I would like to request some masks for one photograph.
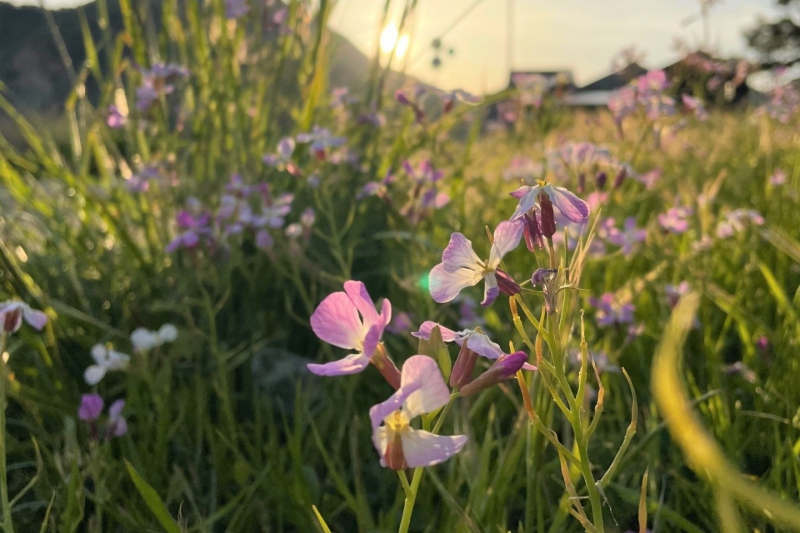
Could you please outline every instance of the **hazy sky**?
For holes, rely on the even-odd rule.
[[[677,36],[695,45],[702,41],[703,23],[699,19],[687,25],[684,21],[700,12],[699,0],[513,0],[514,8],[513,68],[519,70],[571,69],[578,83],[586,83],[609,72],[613,58],[622,48],[634,45],[645,54],[644,65],[652,68],[664,66],[676,57],[673,44]],[[408,72],[416,77],[445,89],[463,88],[473,92],[493,91],[504,87],[508,79],[508,65],[506,49],[507,19],[507,0],[419,0],[417,10],[410,24],[414,31],[408,54]],[[748,51],[741,32],[756,23],[759,15],[774,17],[777,12],[773,0],[722,0],[712,8],[710,18],[711,44],[725,54],[741,54]],[[333,28],[346,36],[362,51],[371,55],[374,51],[378,23],[384,0],[338,0],[331,22]],[[430,42],[455,22],[464,11],[477,2],[477,6],[442,39],[445,47],[453,47],[454,56],[446,56],[440,69],[431,68]],[[44,0],[48,7],[63,7],[84,3],[79,0]],[[398,23],[403,0],[393,0],[397,7],[395,19]],[[37,0],[10,0],[14,3],[38,3]]]

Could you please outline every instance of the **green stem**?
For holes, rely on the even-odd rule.
[[[406,488],[408,483],[405,477],[405,472],[400,472],[401,482],[406,493],[403,511],[399,528],[398,533],[407,533],[410,526],[410,522],[423,472],[424,467],[417,467],[414,471],[410,487]],[[458,396],[458,393],[451,394],[450,400],[443,409],[433,429],[432,433],[436,435],[441,428],[442,424],[452,405],[452,400]],[[423,420],[423,429],[427,429],[426,427],[429,421]]]
[[[6,349],[8,333],[4,332],[0,335],[0,499],[2,499],[3,523],[3,531],[6,533],[12,533],[14,532],[8,488],[7,475],[6,436],[7,378],[6,362],[4,356]]]

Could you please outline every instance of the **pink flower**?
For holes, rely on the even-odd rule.
[[[538,182],[536,186],[523,186],[509,194],[520,200],[517,208],[509,221],[516,221],[535,208],[537,197],[547,197],[552,204],[568,219],[572,222],[582,222],[587,219],[590,213],[590,208],[588,204],[567,189],[542,182]]]
[[[749,221],[752,225],[762,226],[765,222],[764,218],[755,210],[739,209],[735,209],[727,214],[723,220],[718,223],[716,232],[718,237],[724,239],[730,237],[735,234],[744,231],[745,227],[745,223]]]
[[[776,169],[773,174],[769,178],[769,184],[777,186],[785,184],[787,180],[787,176],[785,172],[780,169]]]
[[[8,300],[0,303],[0,324],[4,333],[9,334],[16,332],[21,326],[23,320],[37,330],[41,331],[47,323],[47,317],[45,313],[33,309],[24,302],[13,300]]]
[[[313,373],[322,376],[333,376],[351,374],[362,371],[369,363],[378,346],[384,330],[391,320],[391,302],[387,299],[383,300],[380,314],[378,314],[363,282],[350,280],[344,283],[345,292],[336,292],[329,295],[322,301],[310,318],[312,330],[322,340],[335,346],[355,352],[340,360],[322,364],[307,364],[308,369]]]
[[[693,209],[686,207],[681,207],[677,206],[669,209],[666,213],[662,213],[658,215],[659,224],[666,230],[676,234],[681,234],[688,230],[689,224],[688,219],[693,213]]]
[[[449,403],[450,394],[436,362],[426,355],[414,355],[405,362],[402,369],[400,388],[386,401],[372,407],[370,411],[373,433],[373,441],[383,466],[396,470],[425,466],[430,466],[443,462],[460,451],[467,442],[467,437],[463,435],[443,436],[412,428],[410,422],[415,417],[435,411]]]
[[[126,404],[125,400],[120,399],[112,403],[108,410],[109,419],[106,431],[107,437],[120,437],[126,434],[128,429],[127,421],[121,414]]]
[[[108,116],[106,122],[109,128],[113,129],[117,129],[123,127],[127,122],[127,115],[122,113],[117,106],[112,104],[108,109]]]
[[[616,298],[614,293],[604,293],[600,299],[594,298],[590,298],[590,304],[598,309],[595,317],[597,324],[601,327],[605,327],[617,324],[633,324],[635,307],[630,301],[622,301]]]
[[[625,220],[624,230],[621,231],[612,225],[608,230],[608,234],[606,240],[612,244],[622,247],[623,255],[628,256],[632,253],[634,245],[645,240],[647,233],[644,229],[637,228],[635,218],[630,217]],[[613,219],[609,219],[611,220],[613,224]]]
[[[430,294],[437,303],[451,302],[464,288],[475,285],[483,279],[485,283],[484,298],[480,305],[488,306],[495,300],[501,291],[507,294],[517,294],[519,287],[506,273],[499,269],[500,262],[504,256],[518,245],[523,233],[523,222],[504,221],[499,224],[494,233],[494,240],[488,261],[481,261],[472,248],[472,244],[462,233],[453,233],[449,243],[442,254],[442,262],[432,269],[429,276],[429,286]]]

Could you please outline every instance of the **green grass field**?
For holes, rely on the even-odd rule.
[[[575,111],[545,93],[542,105],[521,107],[501,125],[487,122],[488,109],[499,101],[519,102],[523,95],[513,90],[479,100],[428,90],[423,103],[409,86],[400,97],[387,89],[387,71],[374,63],[364,92],[347,98],[329,86],[327,21],[333,3],[252,6],[243,16],[227,18],[225,2],[162,2],[161,28],[152,28],[127,0],[120,0],[126,31],[86,40],[87,63],[76,66],[75,86],[60,122],[21,116],[0,90],[0,107],[9,121],[0,140],[0,299],[19,300],[47,314],[47,324],[37,332],[35,316],[1,306],[3,359],[0,482],[4,532],[573,532],[800,532],[800,174],[796,106],[715,108],[706,120],[682,105],[671,85],[641,91],[618,129],[610,110]],[[431,274],[455,231],[471,240],[481,266],[455,300],[436,295],[444,279]],[[542,247],[529,250],[519,221],[502,262],[488,261],[495,227],[511,218],[520,200],[509,196],[522,182],[543,192],[532,197]],[[371,312],[346,301],[330,317],[314,310],[349,280],[363,281],[373,301],[391,300],[393,320],[370,339]],[[418,398],[441,381],[440,401],[407,424],[371,423],[370,408],[390,398]],[[408,440],[419,429],[466,438],[438,465],[414,468],[414,454],[445,453]],[[333,362],[354,351],[365,354],[361,373],[327,377],[311,373],[306,365]],[[411,335],[426,320],[454,330],[481,329],[457,337],[464,347]],[[591,206],[582,223],[569,223],[568,205],[547,186],[565,187]],[[414,355],[426,356],[425,385],[410,370],[393,373]],[[461,372],[469,350],[477,368],[455,387],[446,386],[451,371]],[[500,293],[490,306],[480,306],[485,281],[499,277]],[[357,341],[328,342],[355,319]],[[81,85],[91,78],[102,90],[100,102],[89,101]],[[381,430],[392,443],[380,456],[372,439]],[[488,350],[472,343],[483,331],[500,347]],[[523,359],[540,369],[520,371]]]

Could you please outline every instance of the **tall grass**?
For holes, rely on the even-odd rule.
[[[75,66],[73,93],[64,107],[69,137],[55,137],[48,123],[20,115],[0,91],[0,107],[14,122],[19,144],[0,136],[0,293],[47,311],[50,321],[43,335],[24,328],[9,342],[8,474],[12,495],[35,477],[33,489],[13,505],[17,531],[315,531],[323,521],[334,532],[396,530],[404,503],[395,474],[381,467],[370,439],[368,408],[388,396],[376,373],[327,381],[307,374],[305,363],[331,360],[339,355],[312,336],[307,319],[321,299],[350,279],[364,280],[373,296],[390,298],[396,311],[455,327],[460,307],[435,305],[427,292],[427,275],[454,230],[476,241],[514,209],[501,171],[517,153],[538,160],[567,140],[600,143],[640,173],[659,167],[663,174],[651,189],[628,177],[594,212],[596,219],[634,217],[648,237],[630,257],[612,247],[581,262],[580,293],[571,294],[570,308],[586,310],[586,340],[592,353],[603,351],[630,376],[638,405],[623,374],[603,372],[604,418],[581,457],[592,457],[582,466],[598,478],[613,462],[616,476],[596,490],[582,482],[580,472],[564,470],[556,449],[532,426],[516,383],[510,381],[454,406],[447,423],[471,439],[463,454],[424,473],[409,531],[580,531],[569,506],[588,497],[609,531],[637,530],[643,507],[652,531],[781,531],[776,509],[786,509],[800,496],[798,392],[800,168],[793,128],[751,111],[714,112],[708,123],[695,120],[654,146],[645,119],[631,119],[620,140],[609,115],[554,109],[552,102],[506,131],[485,132],[483,122],[491,97],[475,108],[462,104],[443,114],[439,97],[428,95],[436,110],[419,123],[411,110],[393,101],[379,61],[359,102],[333,106],[328,85],[329,40],[326,23],[336,3],[291,0],[282,32],[271,17],[278,6],[253,3],[243,19],[226,20],[224,2],[120,2],[125,30],[116,36],[102,20],[109,6],[99,0],[100,21],[85,21],[87,63]],[[287,222],[300,222],[303,209],[313,207],[317,218],[306,236],[298,238],[276,229],[272,248],[262,251],[254,234],[215,235],[220,247],[165,251],[179,231],[174,220],[192,196],[215,214],[233,173],[250,185],[268,182],[272,195],[295,195]],[[110,343],[130,354],[130,333],[139,326],[155,329],[167,321],[179,326],[178,341],[133,357],[128,373],[109,373],[95,389],[108,401],[125,396],[129,434],[110,441],[97,440],[76,415],[93,344]],[[322,160],[300,143],[291,156],[302,176],[262,163],[283,137],[309,132],[315,124],[329,128],[359,155],[356,163],[338,163],[335,147]],[[412,219],[402,213],[416,185],[402,170],[402,161],[424,159],[443,171],[449,205]],[[588,298],[608,291],[632,301],[644,333],[631,338],[622,327],[599,328]],[[142,71],[160,62],[180,64],[190,73],[146,112],[135,110]],[[542,420],[566,443],[574,431],[536,378],[532,394]],[[496,341],[524,345],[510,309],[497,304],[482,315]],[[716,225],[734,208],[756,209],[767,219],[727,239],[715,238]],[[677,202],[695,207],[687,233],[664,233],[656,218]],[[692,330],[686,303],[671,314],[664,285],[689,281],[698,324]],[[709,434],[674,422],[664,402],[670,396],[691,407]],[[417,340],[404,332],[384,339],[398,363],[418,351]],[[697,449],[713,439],[727,478],[697,463]],[[366,183],[382,179],[388,170],[398,175],[386,197],[355,198]],[[728,483],[736,470],[774,495],[768,504]],[[534,256],[510,255],[507,270],[521,281],[536,267]],[[146,191],[130,192],[131,180],[149,164],[159,170]],[[653,361],[685,336],[684,363]],[[124,128],[108,128],[108,106],[130,108]],[[634,406],[637,434],[617,462]],[[99,101],[89,101],[82,87],[90,77],[102,88]],[[387,119],[381,128],[357,118],[377,111]],[[772,185],[768,178],[779,168],[788,175],[785,185]],[[706,249],[694,246],[704,234],[712,238]],[[578,346],[577,318],[568,330]],[[103,30],[100,40],[90,38],[95,23]],[[527,300],[538,317],[541,300]],[[575,369],[564,377],[577,384]],[[574,189],[577,175],[563,181]]]

